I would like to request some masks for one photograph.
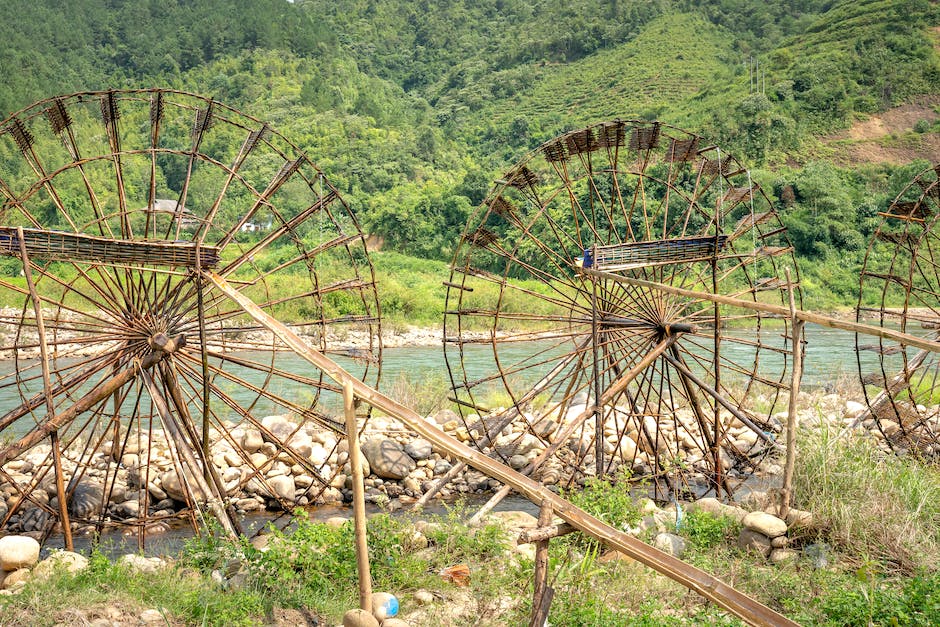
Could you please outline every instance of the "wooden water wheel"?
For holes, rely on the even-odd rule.
[[[0,481],[7,504],[0,508],[0,526],[49,532],[55,522],[70,516],[73,525],[121,525],[141,533],[156,520],[184,516],[199,525],[201,512],[210,510],[231,527],[237,494],[262,495],[285,508],[321,499],[336,469],[326,462],[344,431],[341,390],[319,371],[295,359],[274,336],[201,278],[201,271],[214,270],[267,313],[287,323],[318,350],[338,358],[363,381],[376,384],[380,359],[379,309],[373,273],[359,225],[336,189],[298,148],[261,121],[207,98],[166,89],[82,93],[40,101],[0,122],[0,228],[2,329],[0,337],[1,462]]]
[[[778,424],[772,414],[786,408],[789,321],[768,315],[627,285],[612,279],[627,276],[677,287],[781,305],[789,302],[784,267],[792,267],[794,284],[798,281],[791,246],[771,200],[739,162],[699,136],[656,122],[617,120],[570,132],[545,143],[505,173],[467,228],[454,257],[445,313],[445,352],[463,425],[462,437],[517,468],[536,473],[544,483],[569,483],[590,475],[611,475],[619,468],[651,479],[658,490],[702,495],[711,491],[728,491],[754,471],[757,461],[773,448]]]
[[[937,341],[940,328],[940,186],[938,164],[918,174],[884,212],[867,251],[861,275],[858,320],[874,319],[880,326]],[[934,455],[940,453],[940,360],[937,353],[889,339],[856,335],[859,370],[868,409],[860,418],[860,422],[870,420],[891,447]]]

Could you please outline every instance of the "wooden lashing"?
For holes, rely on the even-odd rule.
[[[269,315],[215,272],[206,272],[207,279],[236,303],[258,323],[270,331],[290,349],[339,383],[351,385],[356,396],[374,407],[399,420],[433,445],[491,477],[509,485],[535,503],[548,503],[558,516],[588,535],[646,565],[712,601],[751,625],[772,626],[797,626],[794,622],[709,574],[650,546],[578,508],[536,481],[519,473],[450,436],[438,427],[429,423],[416,412],[356,379],[324,354],[309,346],[289,328]]]

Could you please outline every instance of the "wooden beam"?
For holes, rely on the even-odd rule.
[[[680,288],[611,273],[582,268],[577,269],[584,274],[601,277],[612,281],[686,297],[768,313],[788,318],[792,316],[789,307],[751,301],[738,298]],[[873,335],[932,352],[940,352],[940,342],[930,340],[888,329],[839,319],[802,310],[795,310],[795,317],[800,320],[822,326],[868,335]]]

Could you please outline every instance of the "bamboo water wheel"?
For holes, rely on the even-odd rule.
[[[894,200],[886,211],[880,213],[881,221],[876,229],[865,257],[857,313],[859,320],[874,319],[881,327],[893,329],[934,341],[940,339],[940,194],[940,163],[919,173]],[[937,353],[890,339],[856,335],[859,370],[868,410],[859,419],[876,428],[892,448],[917,452],[934,456],[940,453],[940,358]]]
[[[785,409],[790,329],[787,319],[627,285],[609,277],[626,276],[682,288],[784,306],[790,300],[783,268],[793,268],[793,284],[799,283],[793,251],[770,198],[736,159],[694,134],[656,122],[617,120],[569,132],[544,144],[507,171],[466,229],[453,261],[445,317],[445,352],[463,427],[457,434],[499,459],[550,484],[570,484],[591,476],[618,474],[618,468],[652,483],[659,493],[693,496],[732,491],[774,447],[779,424],[772,414]]]
[[[291,360],[282,343],[202,278],[201,271],[213,270],[268,314],[282,320],[318,350],[340,360],[360,380],[376,385],[381,354],[378,304],[373,273],[359,225],[345,201],[304,153],[265,123],[215,101],[192,94],[159,89],[81,93],[40,101],[0,122],[0,247],[1,361],[0,462],[0,527],[48,531],[68,517],[74,526],[121,526],[141,536],[150,523],[183,516],[197,526],[208,509],[232,525],[233,495],[247,491],[287,507],[322,499],[335,471],[310,449],[334,449],[344,432],[341,389],[318,370]],[[273,485],[276,467],[309,478],[286,489]]]

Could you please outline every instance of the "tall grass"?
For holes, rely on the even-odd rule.
[[[813,512],[827,539],[850,559],[857,559],[860,563],[873,564],[886,573],[910,573],[920,570],[936,571],[940,555],[940,468],[923,460],[882,452],[871,438],[852,434],[839,436],[836,432],[822,427],[818,431],[802,432],[794,477],[794,488],[798,507]]]

